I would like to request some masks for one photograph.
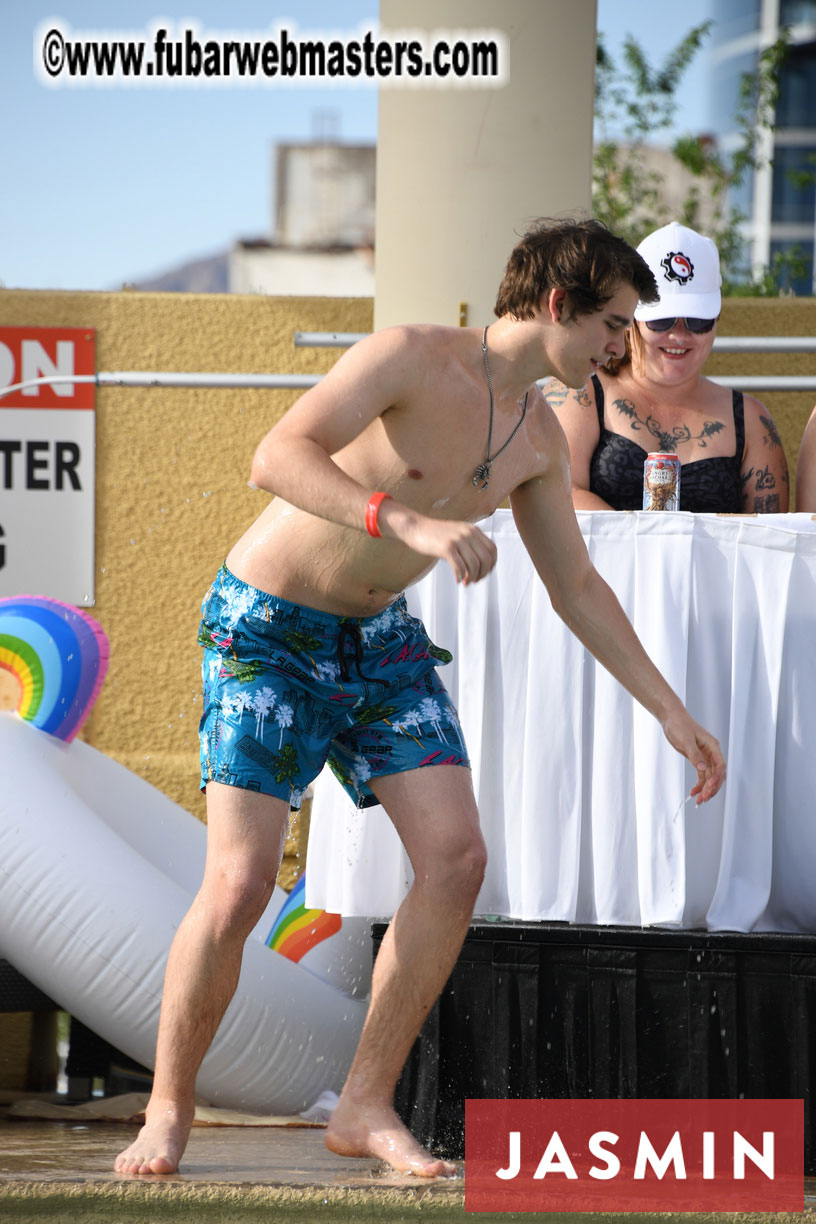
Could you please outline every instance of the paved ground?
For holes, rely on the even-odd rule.
[[[144,1224],[163,1219],[237,1221],[289,1219],[412,1219],[419,1212],[424,1219],[464,1217],[464,1183],[462,1178],[425,1183],[383,1172],[377,1161],[338,1158],[324,1148],[322,1128],[218,1126],[194,1127],[180,1174],[164,1177],[123,1177],[112,1170],[113,1157],[134,1137],[137,1127],[105,1122],[78,1123],[6,1119],[0,1119],[0,1220],[137,1220]]]
[[[166,1184],[247,1184],[276,1183],[292,1185],[349,1186],[369,1186],[377,1176],[378,1161],[350,1160],[333,1155],[324,1147],[322,1127],[264,1128],[207,1126],[193,1128],[181,1173],[157,1179]],[[112,1169],[114,1156],[134,1138],[138,1128],[101,1122],[76,1125],[60,1122],[0,1120],[0,1175],[5,1181],[50,1183],[119,1182],[124,1179]]]

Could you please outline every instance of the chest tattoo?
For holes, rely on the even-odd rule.
[[[725,422],[714,420],[705,421],[700,431],[694,435],[687,425],[676,425],[669,430],[664,428],[659,420],[649,413],[645,418],[640,416],[632,400],[619,398],[613,401],[613,406],[622,418],[628,419],[631,430],[635,432],[644,430],[657,441],[662,451],[675,452],[679,444],[696,442],[702,450],[707,448],[707,441],[725,429]]]

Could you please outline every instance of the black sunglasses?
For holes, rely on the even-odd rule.
[[[688,331],[694,334],[705,334],[711,330],[718,320],[688,317],[683,320]],[[677,324],[678,318],[662,318],[645,321],[645,325],[652,331],[660,333],[669,331]]]

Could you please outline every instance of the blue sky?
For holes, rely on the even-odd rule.
[[[318,113],[332,111],[342,140],[376,140],[377,94],[373,86],[317,89],[304,88],[47,88],[34,73],[34,31],[50,17],[75,31],[102,31],[122,39],[132,32],[141,37],[159,17],[175,23],[192,18],[203,30],[253,34],[296,15],[290,24],[314,36],[341,31],[348,37],[377,21],[378,0],[237,0],[228,8],[212,0],[0,0],[0,153],[4,170],[0,187],[0,281],[9,288],[107,289],[160,272],[185,260],[221,251],[238,238],[269,234],[271,149],[276,142],[311,139]],[[655,0],[598,0],[598,23],[613,54],[627,31],[640,38],[651,63],[658,63],[687,30],[710,14],[711,0],[685,0],[681,25],[655,20]],[[705,60],[702,56],[685,81],[683,121],[688,130],[701,130],[706,124]]]

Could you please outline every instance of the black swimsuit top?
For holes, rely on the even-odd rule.
[[[601,437],[590,462],[590,491],[603,499],[615,510],[641,510],[643,502],[643,464],[648,452],[631,439],[607,429],[604,424],[604,391],[599,379],[592,375]],[[681,465],[680,509],[684,511],[718,513],[735,513],[741,511],[741,470],[745,436],[743,394],[734,390],[732,399],[736,439],[735,455],[701,459]]]

